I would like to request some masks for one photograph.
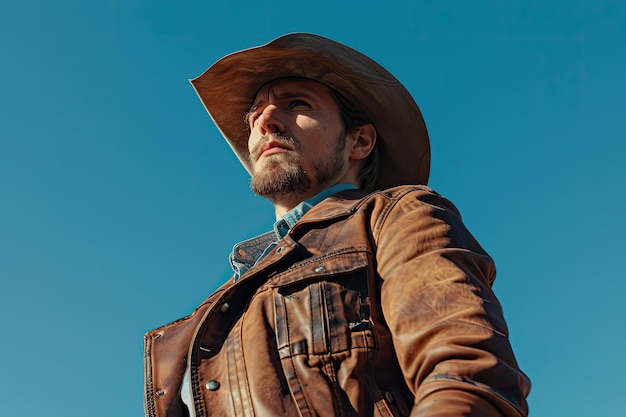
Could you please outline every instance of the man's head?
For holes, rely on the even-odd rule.
[[[427,184],[430,161],[430,150],[427,132],[420,112],[412,97],[399,81],[381,66],[366,56],[344,45],[316,35],[298,33],[282,36],[266,45],[237,52],[222,58],[196,79],[192,83],[212,118],[242,163],[250,173],[254,174],[254,161],[248,143],[250,132],[241,125],[242,115],[248,112],[264,88],[279,80],[296,78],[312,80],[326,87],[339,109],[339,118],[348,135],[363,126],[373,126],[375,135],[378,139],[374,150],[368,153],[369,157],[358,162],[363,166],[356,183],[363,187],[366,183],[375,184],[370,189],[381,189],[403,184]],[[326,157],[323,172],[340,165],[332,164]],[[314,176],[306,175],[308,180],[317,181]],[[271,157],[274,161],[287,155]]]
[[[342,108],[335,92],[323,84],[312,80],[300,78],[285,78],[270,82],[259,90],[245,119],[250,134],[248,144],[252,174],[251,187],[254,192],[275,202],[282,199],[300,201],[316,194],[328,187],[340,183],[350,183],[363,187],[368,185],[361,183],[359,174],[366,167],[365,162],[376,145],[376,130],[368,121],[358,119],[358,114]]]

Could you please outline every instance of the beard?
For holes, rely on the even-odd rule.
[[[259,196],[274,202],[288,195],[295,194],[306,195],[313,185],[313,178],[316,184],[327,184],[339,175],[345,164],[343,160],[343,153],[345,146],[346,131],[337,138],[337,145],[331,155],[314,159],[311,164],[313,169],[312,178],[307,173],[302,166],[299,158],[288,153],[266,156],[264,163],[259,168],[255,167],[250,184],[251,190]],[[251,151],[251,155],[256,155],[263,143],[270,139],[289,146],[296,150],[300,147],[299,142],[293,137],[275,134],[270,134],[267,139],[263,140]]]

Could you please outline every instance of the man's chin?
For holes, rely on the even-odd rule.
[[[301,167],[295,164],[288,166],[284,166],[281,164],[271,164],[263,168],[253,175],[250,183],[250,187],[254,193],[271,201],[275,201],[290,194],[296,194],[305,193],[311,186],[311,181]]]
[[[287,152],[276,152],[278,153],[263,154],[256,160],[255,164],[255,172],[266,168],[267,166],[271,167],[275,165],[292,164],[297,162],[292,155]]]

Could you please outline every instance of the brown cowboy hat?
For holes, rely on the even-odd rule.
[[[247,142],[249,134],[244,123],[244,114],[249,111],[256,94],[261,87],[273,80],[288,77],[308,78],[322,83],[340,93],[369,116],[379,135],[380,172],[377,182],[379,190],[403,184],[427,184],[430,165],[430,146],[427,132],[420,110],[410,94],[399,81],[379,64],[356,50],[321,36],[303,33],[295,33],[282,36],[265,45],[232,53],[219,60],[201,75],[190,81],[214,122],[246,169],[251,172]]]

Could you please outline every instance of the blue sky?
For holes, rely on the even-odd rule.
[[[626,7],[622,1],[506,1],[268,2],[150,1],[4,1],[0,3],[0,290],[0,368],[1,416],[142,416],[142,336],[145,331],[185,316],[230,274],[227,256],[234,243],[266,230],[274,220],[271,205],[248,192],[248,177],[209,119],[188,81],[226,53],[267,42],[281,34],[297,31],[317,33],[344,42],[379,61],[407,86],[420,106],[430,132],[433,154],[430,186],[457,204],[469,228],[496,260],[499,275],[494,288],[504,306],[517,359],[534,383],[529,401],[532,417],[622,415],[626,350],[626,268],[624,264],[626,124]]]

